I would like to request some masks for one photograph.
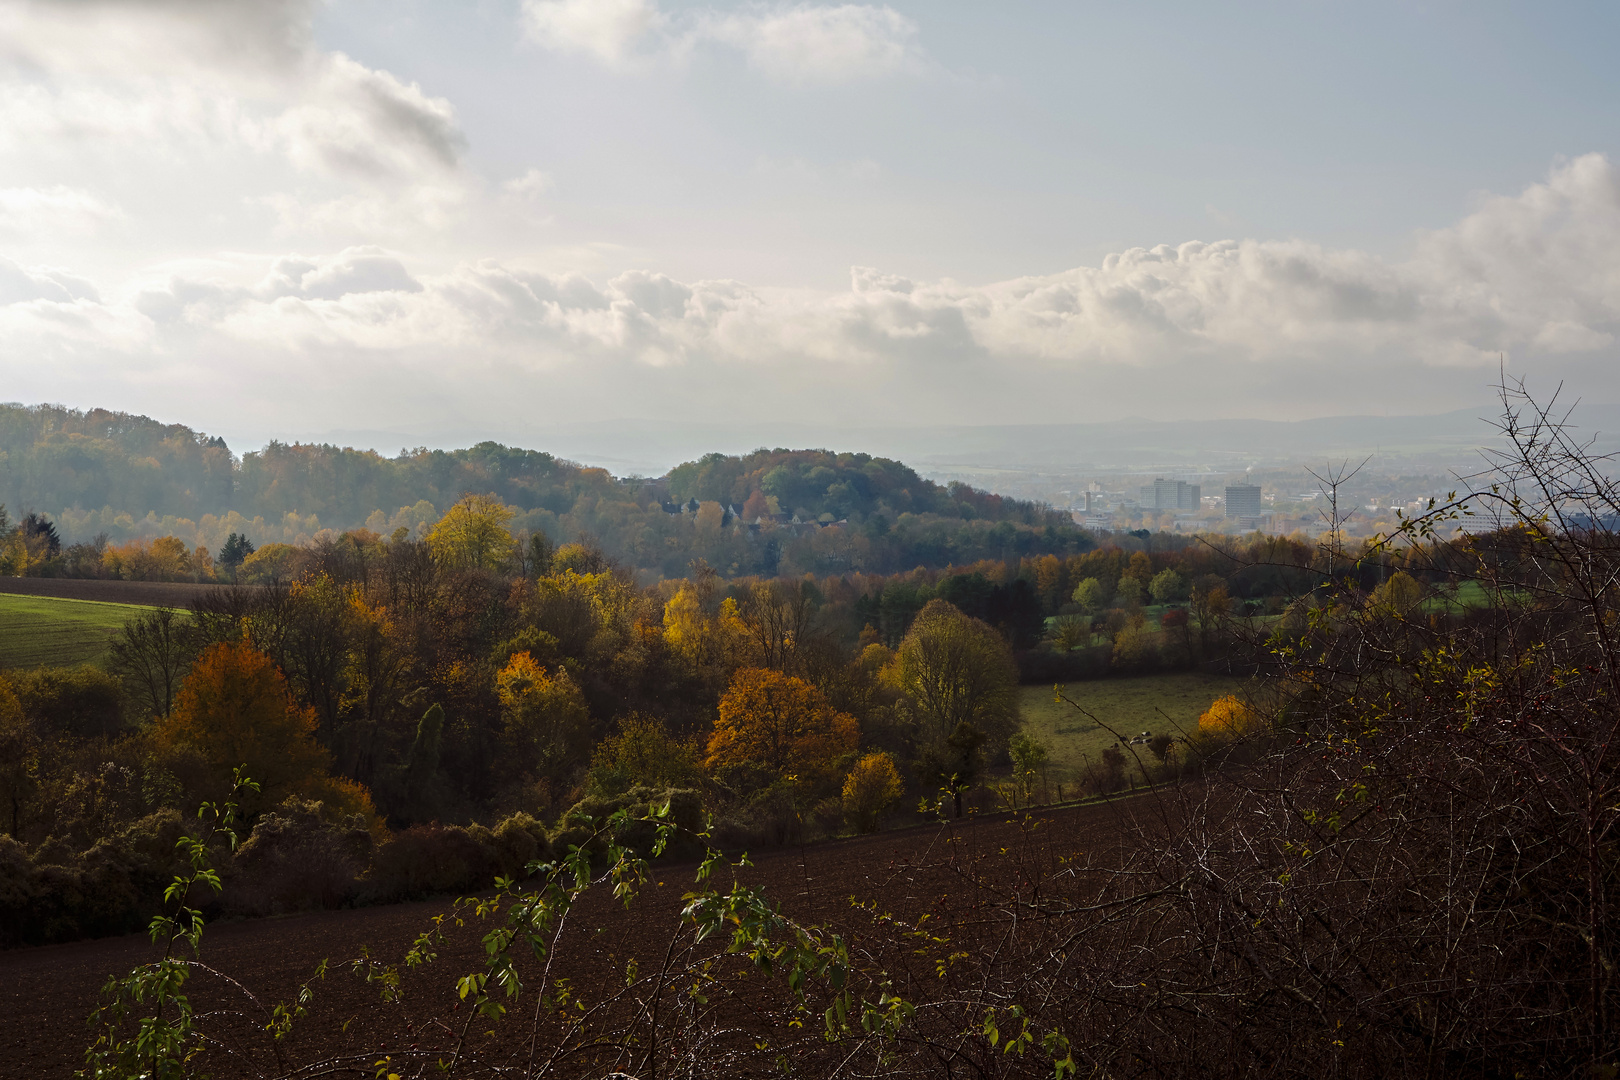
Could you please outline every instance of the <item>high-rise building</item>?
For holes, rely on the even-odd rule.
[[[1228,517],[1258,518],[1262,513],[1261,487],[1257,485],[1228,485],[1225,489],[1225,512]]]
[[[1195,511],[1201,509],[1201,486],[1187,484],[1181,481],[1160,479],[1156,478],[1151,485],[1142,485],[1140,489],[1140,505],[1145,509],[1164,511],[1186,510]]]

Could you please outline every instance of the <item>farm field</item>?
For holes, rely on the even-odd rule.
[[[931,911],[940,926],[961,925],[963,947],[978,948],[1000,939],[977,901],[990,895],[963,874],[969,865],[991,882],[1000,870],[1016,867],[1026,841],[1047,860],[1089,851],[1110,859],[1140,813],[1156,809],[1146,798],[1041,811],[1042,826],[1027,834],[1006,816],[922,826],[758,856],[742,880],[762,886],[792,916],[829,924],[846,934],[869,932],[872,924],[851,899],[869,902],[906,920]],[[366,947],[381,960],[394,962],[436,914],[451,908],[450,899],[212,924],[204,936],[201,955],[270,1003],[289,1000],[323,957],[332,960],[332,974],[313,985],[314,997],[287,1050],[296,1062],[420,1041],[437,1052],[455,1033],[421,1021],[455,1007],[455,978],[481,967],[483,927],[475,920],[464,930],[451,928],[436,964],[404,974],[403,985],[419,1034],[403,1039],[402,1016],[379,1005],[378,991],[339,966]],[[9,1020],[0,1048],[0,1077],[68,1078],[81,1066],[90,1031],[85,1022],[107,977],[154,958],[154,949],[143,933],[122,937],[0,952],[0,1014]],[[572,918],[554,970],[594,1002],[625,980],[625,962],[633,956],[648,964],[664,954],[695,865],[656,865],[641,898],[630,912],[612,900],[606,888],[593,890]],[[258,1075],[271,1061],[270,1041],[256,1012],[236,1024],[215,1021],[243,1057],[212,1047],[194,1064],[216,1076]],[[758,1025],[780,1026],[786,987],[751,976],[734,984],[740,997],[722,1005],[721,1022],[743,1043]],[[521,1004],[506,1023],[478,1024],[470,1049],[482,1062],[521,1069],[529,1030],[528,1009]],[[186,987],[200,1016],[213,1009],[240,1010],[243,1000],[229,987],[200,973]],[[795,1075],[826,1075],[832,1063],[805,1061]],[[527,979],[537,974],[538,963],[521,959]],[[568,1071],[564,1075],[602,1075],[602,1071]]]
[[[1097,762],[1103,749],[1115,743],[1115,737],[1096,721],[1100,721],[1128,738],[1145,730],[1178,736],[1196,727],[1199,715],[1218,697],[1238,691],[1245,683],[1245,679],[1194,672],[1181,672],[1128,678],[1114,678],[1064,684],[1064,694],[1098,719],[1089,718],[1067,703],[1057,702],[1051,686],[1025,686],[1020,689],[1024,731],[1051,747],[1049,783],[1073,783],[1088,761]],[[1140,781],[1145,778],[1128,758],[1127,773]],[[1152,758],[1146,747],[1134,747],[1146,759]]]
[[[0,668],[31,667],[41,665],[70,665],[99,662],[106,654],[111,641],[129,619],[147,609],[137,605],[0,594]]]

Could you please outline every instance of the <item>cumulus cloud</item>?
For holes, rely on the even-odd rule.
[[[752,68],[773,79],[791,83],[837,83],[924,71],[929,60],[917,40],[918,25],[892,8],[857,4],[751,5],[728,11],[700,7],[675,16],[664,13],[652,0],[524,0],[525,30],[533,42],[551,50],[584,54],[613,67],[654,58],[682,60],[701,48],[718,47],[734,50]]]
[[[90,308],[109,326],[108,356],[131,341],[161,357],[207,346],[291,362],[319,353],[353,364],[432,356],[414,376],[423,394],[448,385],[444,360],[457,357],[457,389],[505,402],[513,372],[548,372],[608,396],[644,381],[638,370],[747,398],[751,408],[802,409],[807,391],[836,396],[899,379],[903,401],[925,393],[974,416],[988,387],[1018,386],[1026,408],[1055,406],[1052,379],[1071,389],[1151,380],[1153,400],[1186,414],[1205,406],[1187,378],[1281,395],[1289,386],[1366,383],[1369,394],[1388,392],[1389,376],[1480,384],[1504,353],[1510,365],[1545,365],[1569,357],[1609,361],[1620,325],[1620,169],[1595,154],[1562,164],[1517,196],[1488,199],[1453,227],[1419,236],[1412,257],[1398,262],[1297,241],[1198,241],[1118,252],[1096,266],[981,285],[920,281],[857,266],[845,291],[767,289],[727,280],[682,282],[649,270],[631,270],[600,284],[575,274],[546,274],[489,261],[465,263],[442,273],[412,272],[409,259],[375,246],[274,260],[257,282],[231,284],[180,275],[126,303],[97,301],[89,286],[58,273],[0,263],[0,303],[30,307],[36,337],[48,306],[79,312],[80,323],[63,330],[83,352]],[[129,331],[132,316],[151,328],[146,339]]]

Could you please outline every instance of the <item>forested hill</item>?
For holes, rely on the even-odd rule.
[[[13,520],[32,510],[50,518],[64,543],[91,542],[100,535],[117,544],[169,534],[216,551],[231,531],[244,534],[256,544],[308,542],[327,530],[422,530],[464,493],[494,494],[515,511],[514,531],[544,531],[556,541],[590,535],[612,556],[639,568],[681,575],[700,556],[727,574],[860,570],[876,572],[1038,553],[1082,551],[1089,542],[1060,512],[953,484],[944,488],[894,460],[820,450],[760,450],[743,457],[712,454],[677,467],[662,479],[620,478],[540,452],[487,443],[455,451],[421,449],[390,458],[369,450],[278,442],[236,458],[222,440],[185,427],[116,411],[0,405],[0,498]]]

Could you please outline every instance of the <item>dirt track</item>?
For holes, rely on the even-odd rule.
[[[420,1033],[401,1028],[402,1015],[443,1008],[456,976],[478,969],[478,935],[463,931],[426,973],[405,979],[416,1008],[384,1011],[375,990],[336,966],[367,947],[376,958],[394,963],[434,915],[450,907],[447,899],[409,904],[211,925],[204,938],[204,960],[249,988],[268,1004],[288,999],[322,957],[333,960],[333,972],[317,986],[314,1004],[295,1035],[290,1055],[297,1061],[411,1044]],[[959,869],[968,862],[992,870],[1021,835],[1017,825],[1000,816],[951,827],[927,826],[764,855],[748,875],[797,919],[849,924],[852,896],[875,901],[900,917],[913,917],[963,888]],[[90,1033],[85,1021],[108,977],[156,955],[144,937],[132,936],[0,953],[0,1077],[69,1077],[81,1064]],[[600,891],[575,912],[567,975],[580,987],[603,985],[629,956],[661,955],[693,873],[690,865],[655,866],[651,885],[629,914]],[[1042,812],[1041,843],[1054,851],[1110,847],[1121,838],[1123,821],[1151,809],[1150,800],[1133,799]],[[229,1000],[200,978],[190,986],[199,1014],[206,1008],[242,1009],[240,994]],[[497,1056],[518,1053],[518,1023],[494,1032],[483,1052]],[[242,1046],[264,1047],[263,1019],[244,1015],[234,1026]],[[246,1060],[210,1060],[215,1076],[257,1075]]]

